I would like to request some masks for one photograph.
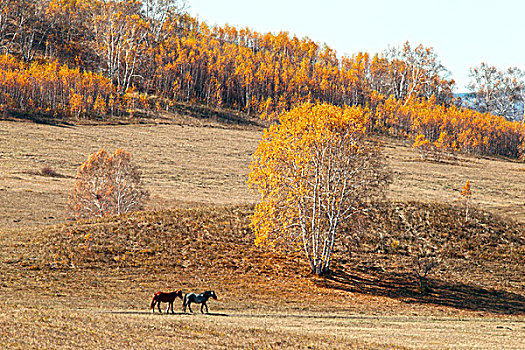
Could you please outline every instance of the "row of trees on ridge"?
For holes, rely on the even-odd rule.
[[[525,132],[521,124],[508,122],[503,118],[494,116],[516,107],[522,79],[517,69],[499,79],[486,64],[473,72],[477,112],[454,104],[452,89],[454,84],[432,48],[405,44],[374,55],[364,53],[339,57],[335,51],[308,38],[298,38],[285,32],[261,34],[251,30],[225,26],[211,27],[184,13],[184,3],[176,0],[119,1],[103,0],[74,1],[70,0],[0,1],[0,113],[22,112],[67,115],[78,118],[104,117],[108,115],[130,115],[138,108],[158,111],[168,109],[176,102],[200,103],[210,106],[275,116],[305,102],[319,102],[342,106],[360,106],[370,108],[370,130],[418,139],[416,147],[518,157],[523,154]],[[512,103],[502,106],[502,95],[489,89],[488,76],[515,96]]]

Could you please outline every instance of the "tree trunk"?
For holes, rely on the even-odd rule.
[[[318,276],[322,276],[328,274],[330,270],[329,269],[329,263],[325,263],[320,260],[317,260],[315,265],[311,264],[311,269],[312,273],[318,275]]]
[[[427,294],[429,290],[428,284],[428,280],[426,276],[419,276],[419,289],[421,294]]]

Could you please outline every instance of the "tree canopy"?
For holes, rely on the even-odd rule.
[[[0,1],[0,114],[43,114],[50,117],[97,118],[133,116],[137,109],[150,113],[170,111],[176,103],[199,104],[249,113],[275,116],[305,102],[328,103],[337,106],[360,106],[371,110],[369,128],[382,133],[407,137],[414,140],[422,134],[430,144],[443,149],[520,158],[525,150],[525,131],[524,124],[508,122],[499,116],[511,113],[515,119],[525,96],[522,72],[514,68],[503,74],[487,64],[472,70],[476,104],[471,109],[455,105],[452,92],[454,83],[432,47],[405,43],[376,54],[360,52],[350,56],[341,56],[333,49],[307,37],[299,38],[288,33],[259,33],[250,29],[227,26],[210,26],[187,14],[182,0],[84,0]]]
[[[132,162],[130,153],[118,148],[112,155],[101,149],[88,157],[78,168],[74,187],[69,196],[69,204],[75,218],[94,217],[102,217],[108,215],[117,215],[141,209],[149,194],[142,186],[141,173],[137,166]]]
[[[341,108],[326,104],[305,103],[279,116],[279,123],[271,126],[265,133],[254,155],[248,182],[261,193],[261,201],[256,208],[251,225],[256,235],[256,244],[267,244],[274,247],[285,245],[303,249],[308,259],[312,272],[318,274],[326,273],[329,269],[335,243],[342,224],[360,211],[364,202],[383,193],[389,181],[389,173],[379,146],[365,139],[368,112],[359,107]]]

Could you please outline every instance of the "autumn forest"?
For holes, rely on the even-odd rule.
[[[338,55],[336,51],[309,38],[298,38],[287,33],[259,33],[246,28],[209,26],[186,13],[182,2],[174,0],[137,1],[69,0],[1,0],[0,5],[0,113],[6,116],[19,113],[43,115],[48,118],[103,119],[109,116],[127,118],[139,110],[150,111],[170,110],[177,103],[189,103],[227,109],[270,118],[304,102],[320,102],[340,106],[361,106],[367,113],[367,131],[410,138],[423,156],[453,156],[457,152],[522,158],[525,147],[525,127],[521,123],[487,111],[465,108],[453,95],[454,80],[449,79],[433,48],[407,43],[379,54],[361,52],[348,57]]]

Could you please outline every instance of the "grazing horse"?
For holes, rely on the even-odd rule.
[[[185,314],[187,306],[192,314],[193,312],[191,308],[191,303],[200,303],[201,305],[201,313],[203,313],[203,308],[206,307],[206,313],[208,313],[208,308],[206,303],[210,297],[211,297],[217,301],[217,297],[214,291],[206,291],[204,292],[199,294],[193,293],[189,293],[185,295],[183,305],[183,311]]]
[[[158,292],[154,294],[152,301],[149,308],[153,309],[153,314],[155,311],[155,305],[157,305],[160,314],[161,313],[162,313],[160,306],[161,301],[162,302],[167,302],[168,306],[166,310],[166,313],[168,313],[171,307],[172,314],[173,312],[174,314],[173,303],[177,296],[178,297],[182,300],[183,298],[183,294],[181,290],[177,290],[169,293],[162,292]]]

